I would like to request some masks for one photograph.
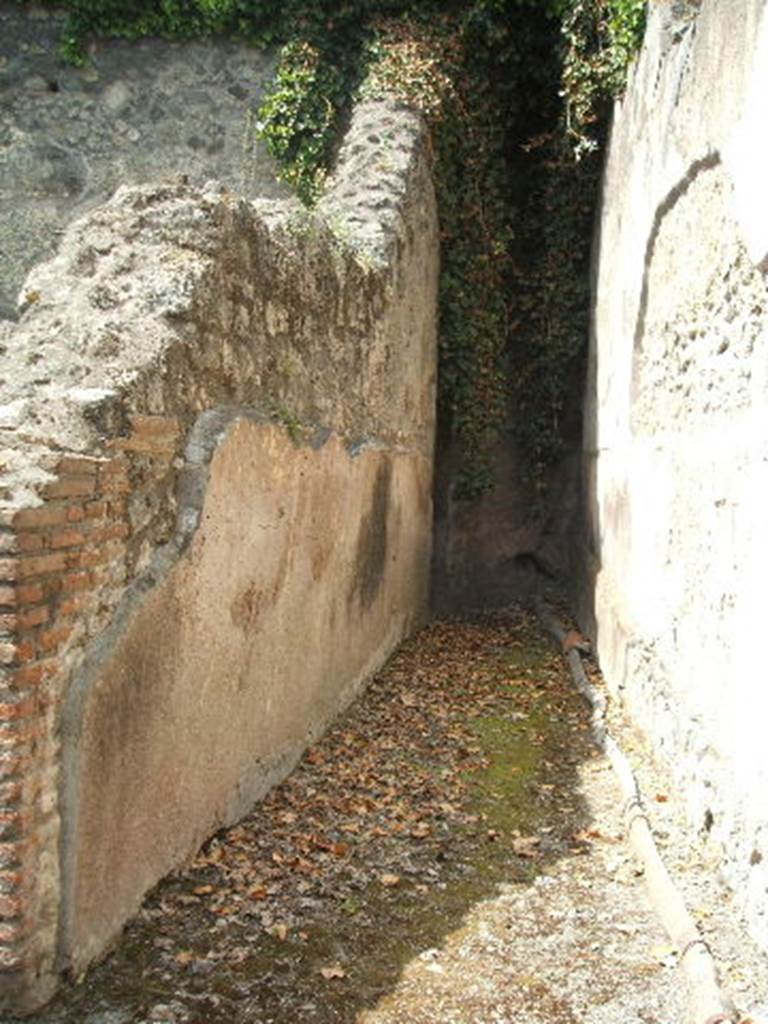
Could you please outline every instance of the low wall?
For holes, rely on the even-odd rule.
[[[246,199],[214,184],[198,190],[181,180],[126,189],[68,229],[55,260],[35,269],[25,283],[22,320],[0,325],[3,391],[0,409],[0,616],[3,671],[0,710],[0,1006],[27,1010],[48,998],[63,970],[79,971],[108,946],[149,887],[222,825],[233,821],[281,777],[426,611],[431,540],[431,487],[435,382],[436,212],[420,123],[392,104],[368,102],[357,109],[327,195],[314,215],[289,202]]]
[[[649,5],[649,31],[625,98],[616,108],[603,189],[596,267],[596,299],[586,422],[592,606],[586,610],[596,623],[600,661],[606,679],[673,770],[692,825],[721,867],[756,938],[768,949],[768,771],[763,726],[768,712],[759,642],[768,559],[764,504],[768,488],[768,202],[764,176],[768,151],[764,122],[768,77],[768,17],[763,0]]]

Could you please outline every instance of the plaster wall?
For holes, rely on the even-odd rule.
[[[599,659],[610,689],[623,700],[660,757],[672,765],[690,821],[734,888],[736,902],[759,942],[768,948],[768,769],[764,754],[768,701],[760,642],[768,561],[765,509],[768,481],[768,200],[765,186],[768,17],[764,0],[704,1],[700,5],[650,3],[647,37],[624,100],[616,106],[603,188],[595,271],[595,306],[587,399],[585,480],[588,505],[589,597],[583,610],[596,629]]]
[[[437,218],[422,125],[416,116],[384,100],[358,106],[325,196],[312,214],[291,200],[249,199],[214,181],[201,189],[181,178],[119,190],[111,200],[68,227],[56,257],[34,269],[25,282],[19,323],[0,322],[0,829],[0,1007],[32,1009],[50,996],[62,971],[79,971],[109,946],[148,888],[287,773],[303,750],[426,613],[431,545],[438,249]]]
[[[134,910],[144,892],[172,865],[195,850],[214,828],[241,817],[264,792],[290,770],[311,739],[319,734],[384,659],[393,645],[418,622],[426,601],[425,567],[430,552],[429,493],[431,468],[424,457],[370,448],[353,457],[335,435],[318,447],[296,446],[281,428],[238,416],[226,425],[213,455],[199,527],[183,557],[146,596],[114,643],[108,643],[93,678],[83,675],[70,693],[64,715],[67,764],[65,855],[63,866],[65,947],[76,970],[100,952]]]

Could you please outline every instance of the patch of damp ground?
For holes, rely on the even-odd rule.
[[[274,1024],[504,1022],[615,1024],[676,1024],[684,1017],[661,933],[647,908],[637,875],[623,851],[610,773],[590,742],[587,711],[571,686],[563,661],[525,612],[511,610],[471,620],[435,622],[400,647],[360,699],[305,756],[298,768],[239,824],[212,837],[192,863],[157,886],[110,956],[33,1019],[40,1024],[203,1024]]]

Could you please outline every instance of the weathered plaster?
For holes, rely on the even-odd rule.
[[[418,512],[427,505],[431,468],[423,455],[370,448],[353,457],[335,435],[320,447],[295,446],[282,428],[240,416],[231,420],[214,453],[199,524],[183,555],[138,602],[113,635],[102,639],[92,670],[79,673],[71,686],[63,719],[65,808],[62,961],[78,969],[104,948],[158,877],[196,849],[211,831],[240,817],[265,791],[288,772],[313,736],[318,735],[384,659],[394,643],[417,623],[426,606],[426,566],[430,549],[430,519]]]
[[[626,95],[616,109],[603,187],[586,431],[588,539],[599,655],[608,686],[624,701],[661,756],[672,765],[694,830],[719,854],[721,866],[757,939],[768,948],[768,781],[762,732],[768,709],[758,637],[768,558],[763,506],[768,482],[768,288],[764,270],[768,197],[755,176],[764,162],[762,130],[755,131],[756,118],[764,120],[767,18],[762,0],[694,5],[650,4],[647,38]]]

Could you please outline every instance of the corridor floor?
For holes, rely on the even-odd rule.
[[[194,860],[156,887],[110,957],[65,991],[33,1021],[43,1024],[329,1024],[545,1024],[681,1024],[685,1019],[684,992],[676,957],[648,904],[642,880],[621,835],[620,800],[610,770],[591,742],[586,708],[572,687],[564,661],[536,622],[521,610],[509,610],[473,619],[437,621],[404,644],[328,734],[309,749],[294,773],[239,824],[212,837]]]

